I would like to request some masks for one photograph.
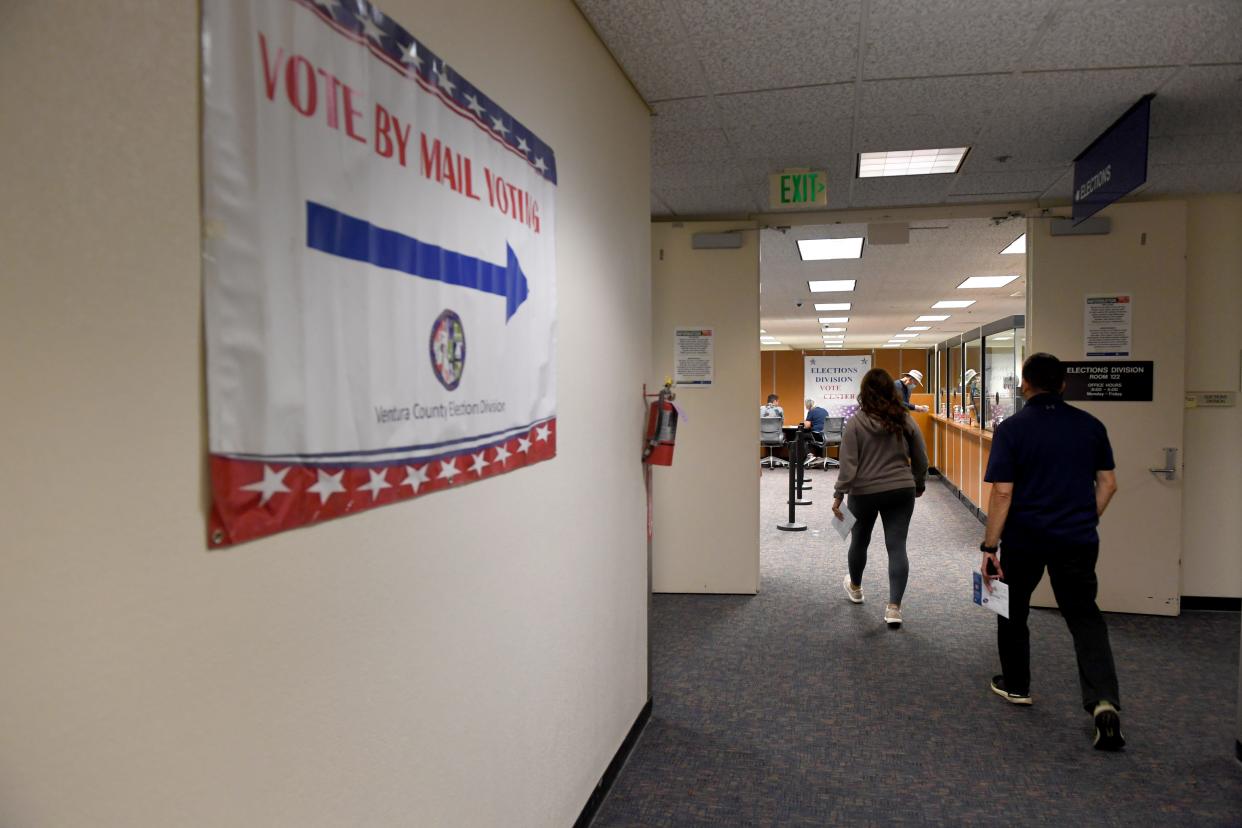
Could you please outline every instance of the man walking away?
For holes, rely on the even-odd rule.
[[[1023,364],[1021,390],[1027,403],[1019,413],[1003,421],[995,431],[985,480],[992,484],[981,569],[989,592],[992,578],[999,578],[1009,585],[1009,618],[998,616],[997,640],[1002,673],[993,678],[990,689],[1013,704],[1030,704],[1030,654],[1028,621],[1030,596],[1047,568],[1056,600],[1075,644],[1083,707],[1094,716],[1094,748],[1115,751],[1125,746],[1119,719],[1120,704],[1118,682],[1106,624],[1096,602],[1098,584],[1095,568],[1099,550],[1098,521],[1117,489],[1112,451],[1104,424],[1088,413],[1065,403],[1061,396],[1065,383],[1065,366],[1052,354],[1036,353]]]

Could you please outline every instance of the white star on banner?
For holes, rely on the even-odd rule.
[[[464,96],[467,103],[467,108],[469,109],[480,119],[484,118],[485,111],[484,107],[479,103],[477,97],[467,92]]]
[[[438,73],[436,80],[437,85],[442,89],[447,92],[450,97],[454,94],[456,84],[448,77],[448,69],[447,65],[442,65]]]
[[[441,461],[441,470],[436,479],[450,480],[462,472],[455,467],[456,458]]]
[[[482,471],[489,463],[485,459],[485,450],[475,454],[471,454],[472,464],[469,470],[471,473],[475,473],[481,475]]]
[[[331,17],[335,18],[334,12],[341,6],[338,0],[314,0],[316,6],[325,11]]]
[[[495,463],[499,463],[503,465],[511,455],[511,454],[503,443],[495,448],[496,455],[493,461]]]
[[[427,470],[425,466],[416,468],[411,466],[406,466],[407,478],[399,485],[404,486],[410,486],[416,495],[421,485],[428,482]]]
[[[524,437],[519,437],[517,451],[520,453],[525,453],[531,448],[531,441]]]
[[[423,68],[424,60],[418,53],[418,46],[417,42],[412,42],[407,50],[403,51],[402,60],[403,64],[415,66],[416,72],[421,73]]]
[[[517,142],[517,147],[524,155],[530,152],[530,148],[526,141],[523,137],[518,137]]]
[[[541,157],[537,157],[534,163],[534,167],[542,173],[547,170],[547,165]]]
[[[317,471],[318,481],[307,489],[308,493],[318,494],[323,505],[334,493],[342,493],[346,491],[342,481],[344,470],[340,471],[333,475],[321,469]]]
[[[392,484],[388,482],[386,476],[388,471],[384,470],[368,470],[370,477],[369,482],[359,487],[360,491],[370,491],[373,501],[376,500],[381,490],[392,487]]]
[[[376,42],[377,44],[382,45],[382,40],[387,34],[371,17],[369,14],[363,14],[361,18],[363,25],[365,35]]]
[[[261,493],[260,506],[265,505],[275,493],[287,493],[291,491],[283,482],[290,469],[289,467],[277,471],[265,465],[263,471],[263,480],[242,486],[241,490]]]
[[[549,439],[550,431],[550,427],[546,424],[536,427],[535,441],[546,441]]]
[[[492,124],[492,128],[494,131],[503,135],[511,131],[504,124],[502,118],[493,116],[491,118]]]

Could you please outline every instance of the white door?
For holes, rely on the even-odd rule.
[[[1175,615],[1180,612],[1180,581],[1182,504],[1181,459],[1184,407],[1187,206],[1182,201],[1114,205],[1098,215],[1111,218],[1111,233],[1097,236],[1051,236],[1049,219],[1028,220],[1028,354],[1045,350],[1067,361],[1087,361],[1085,342],[1085,300],[1088,295],[1115,294],[1132,296],[1131,356],[1108,358],[1154,361],[1154,385],[1152,402],[1072,402],[1098,417],[1108,429],[1116,462],[1119,491],[1101,522],[1101,553],[1097,571],[1100,580],[1099,605],[1106,611]],[[1148,471],[1164,465],[1166,447],[1177,450],[1177,479],[1167,480]],[[1046,578],[1032,600],[1038,606],[1055,606]]]

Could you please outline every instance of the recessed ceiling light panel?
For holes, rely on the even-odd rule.
[[[968,278],[957,287],[960,289],[976,289],[995,288],[1002,287],[1019,278],[1019,275],[1007,275],[1003,276],[976,276]]]
[[[843,324],[848,323],[850,317],[821,317],[818,321],[822,324]]]
[[[815,261],[841,259],[856,259],[861,257],[864,241],[863,237],[831,239],[802,239],[797,242],[800,255],[803,261]]]
[[[957,173],[970,147],[947,148],[860,153],[858,161],[858,178]]]
[[[851,303],[846,302],[844,303],[816,303],[814,306],[815,310],[820,312],[831,311],[849,311],[851,308]],[[829,321],[821,318],[819,322],[826,323]]]
[[[1026,234],[1024,233],[1011,242],[1005,249],[999,252],[1003,255],[1016,254],[1025,254],[1026,250]]]
[[[949,315],[921,315],[916,318],[915,322],[941,322],[950,318]]]
[[[929,326],[909,326],[904,329],[906,331],[927,331],[932,328]]]
[[[941,309],[964,308],[974,305],[976,300],[940,300],[931,307],[934,309]]]
[[[832,292],[849,292],[854,290],[856,281],[852,279],[844,280],[830,280],[808,281],[809,291],[813,293]]]

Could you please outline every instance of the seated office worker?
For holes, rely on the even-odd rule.
[[[813,433],[822,436],[825,426],[826,421],[829,415],[827,410],[815,404],[814,400],[807,398],[806,403],[807,412],[806,419],[802,424]]]
[[[775,394],[769,394],[767,398],[766,404],[760,407],[760,414],[761,418],[776,417],[784,418],[784,413],[783,408],[779,403],[779,397]]]
[[[998,616],[997,640],[1002,674],[993,677],[990,689],[1013,704],[1030,704],[1030,654],[1028,620],[1030,598],[1046,567],[1060,611],[1073,637],[1084,708],[1094,717],[1093,746],[1102,750],[1119,750],[1125,743],[1120,726],[1118,681],[1106,623],[1096,603],[1098,584],[1095,568],[1099,551],[1098,522],[1116,491],[1113,455],[1105,426],[1092,415],[1062,401],[1066,370],[1058,358],[1046,353],[1035,353],[1023,364],[1021,390],[1027,403],[1021,411],[1000,423],[995,432],[985,480],[993,484],[988,510],[981,569],[989,592],[992,578],[1000,578],[1009,586],[1009,619]]]
[[[915,369],[904,374],[896,381],[895,386],[903,406],[906,410],[926,412],[930,409],[926,406],[912,404],[910,400],[913,386],[917,385],[922,386],[922,372]]]

